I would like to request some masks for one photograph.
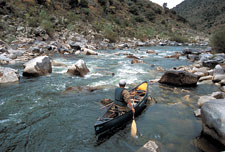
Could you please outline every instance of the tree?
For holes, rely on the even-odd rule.
[[[167,3],[163,3],[163,8],[167,8]]]

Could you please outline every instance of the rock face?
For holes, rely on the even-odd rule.
[[[204,133],[209,135],[215,139],[219,141],[224,145],[225,145],[225,100],[223,99],[216,99],[218,100],[213,100],[204,104],[203,105],[201,109],[202,120],[203,126],[203,131]]]
[[[19,80],[18,70],[17,70],[10,68],[0,67],[0,84],[7,83],[9,83],[18,82]]]
[[[31,60],[24,64],[24,69],[23,76],[32,77],[34,77],[46,75],[52,72],[52,66],[50,60],[51,59],[47,56],[41,56],[37,57]]]
[[[175,71],[171,70],[173,71],[168,71],[163,75],[159,81],[161,83],[172,85],[179,86],[196,86],[198,81],[198,76],[191,73],[190,73],[183,71]]]
[[[67,71],[67,73],[78,76],[84,77],[89,71],[89,70],[86,65],[84,61],[82,60],[78,60],[75,64],[70,67],[69,68]]]

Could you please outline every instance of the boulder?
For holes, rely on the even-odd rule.
[[[19,77],[18,70],[17,70],[10,68],[4,67],[0,67],[0,84],[6,83],[10,83],[17,82],[19,81]]]
[[[74,50],[76,51],[77,50],[81,50],[82,44],[79,42],[69,42],[70,47]]]
[[[215,66],[221,63],[223,63],[223,59],[219,58],[213,58],[215,59],[203,61],[202,64],[203,66],[208,67],[212,69],[216,67]]]
[[[203,129],[203,133],[204,133],[210,136],[218,141],[224,145],[225,145],[225,99],[218,99],[214,100],[211,100],[211,101],[204,104],[201,108],[202,123]]]
[[[52,72],[52,66],[50,60],[51,59],[47,56],[41,56],[37,57],[29,61],[24,64],[24,69],[23,76],[32,77],[34,77],[46,75]]]
[[[201,109],[198,109],[194,111],[194,115],[197,117],[200,117],[201,115]]]
[[[225,93],[223,92],[218,92],[220,91],[216,92],[213,92],[211,96],[217,99],[224,99],[225,97]]]
[[[220,74],[224,74],[224,70],[223,67],[218,64],[219,65],[216,65],[213,71],[213,74],[214,76]]]
[[[81,60],[78,60],[75,64],[70,67],[69,68],[67,71],[67,73],[78,76],[84,77],[89,71],[89,70],[86,65],[84,61],[80,59]]]
[[[167,71],[161,78],[159,82],[161,83],[173,85],[178,86],[196,86],[198,81],[198,76],[191,73],[189,73],[184,71],[180,71],[170,70],[172,71]]]
[[[197,103],[200,108],[204,103],[211,101],[209,100],[217,99],[211,96],[202,96],[198,99],[198,103]]]
[[[213,81],[214,83],[219,82],[223,80],[225,80],[225,74],[220,74],[213,76]]]
[[[202,50],[198,49],[188,48],[185,49],[181,52],[186,55],[189,54],[193,54],[198,55],[202,53]]]
[[[84,48],[82,48],[83,53],[82,51],[82,53],[86,55],[98,55],[98,53],[90,49]]]
[[[213,78],[213,76],[209,75],[210,76],[204,76],[200,78],[199,79],[200,83],[201,81],[212,80]]]
[[[173,54],[175,55],[165,56],[165,58],[172,58],[179,59],[180,56],[182,56],[178,53]]]
[[[143,60],[133,59],[132,58],[131,64],[141,63],[145,63],[144,62]]]
[[[154,54],[157,53],[153,50],[147,50],[146,53],[150,54]]]
[[[195,54],[189,54],[187,55],[187,59],[188,59],[194,62],[195,61],[199,60],[199,56]]]
[[[134,54],[130,54],[126,57],[128,58],[139,59],[139,58],[133,55]]]

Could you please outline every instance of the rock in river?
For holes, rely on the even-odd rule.
[[[24,64],[24,69],[23,76],[32,77],[34,77],[46,75],[52,72],[52,66],[50,60],[51,59],[47,56],[41,56],[37,57],[31,60]]]
[[[203,105],[201,109],[202,120],[203,126],[203,132],[208,135],[219,141],[224,145],[225,145],[225,100],[223,99],[215,99],[217,100],[213,100],[204,104]]]
[[[0,84],[7,83],[18,82],[19,80],[18,70],[17,70],[10,68],[0,67]]]
[[[171,70],[172,71],[167,71],[161,78],[159,81],[161,83],[173,85],[178,86],[196,86],[198,81],[198,76],[194,74],[183,71],[179,71]]]
[[[89,70],[86,65],[84,61],[80,59],[81,60],[78,60],[75,64],[70,67],[69,68],[67,71],[67,73],[74,75],[80,76],[83,77],[89,72]]]

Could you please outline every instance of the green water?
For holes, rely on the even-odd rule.
[[[163,74],[155,70],[158,65],[165,69],[169,69],[176,66],[192,64],[184,59],[165,59],[164,56],[173,54],[176,51],[180,51],[185,47],[151,47],[149,48],[141,48],[137,51],[131,50],[101,50],[99,56],[68,56],[56,55],[51,58],[69,65],[71,65],[80,59],[84,60],[91,72],[83,78],[71,76],[65,74],[67,68],[61,67],[53,67],[53,71],[50,75],[30,79],[21,77],[19,84],[0,86],[0,151],[28,151],[46,151],[50,152],[55,151],[65,152],[69,151],[96,152],[102,151],[113,152],[117,151],[126,152],[133,152],[139,149],[143,145],[150,140],[156,140],[162,152],[166,152],[171,151],[176,152],[201,152],[192,142],[200,135],[201,129],[201,122],[194,116],[193,111],[197,109],[197,100],[199,95],[205,95],[218,90],[217,87],[210,85],[200,85],[195,88],[185,88],[189,93],[180,91],[184,88],[179,88],[175,91],[170,87],[157,84],[151,84],[150,89],[150,94],[157,100],[157,104],[149,107],[136,119],[138,130],[138,138],[133,141],[130,137],[130,123],[124,129],[119,131],[100,145],[96,146],[96,139],[93,126],[96,120],[103,112],[99,101],[105,98],[109,98],[113,99],[114,90],[120,79],[126,79],[128,89],[143,81],[158,78]],[[127,53],[132,53],[138,57],[142,57],[146,64],[138,64],[132,65],[130,59],[123,55],[118,56],[113,54],[118,52]],[[102,89],[93,92],[83,91],[82,92],[74,91],[65,92],[65,88],[71,87],[82,86],[101,87]],[[159,55],[147,54],[145,53],[147,49],[152,49],[157,51]],[[11,66],[11,67],[18,68],[21,76],[23,69],[22,64]],[[190,95],[190,102],[184,99],[184,95]]]

